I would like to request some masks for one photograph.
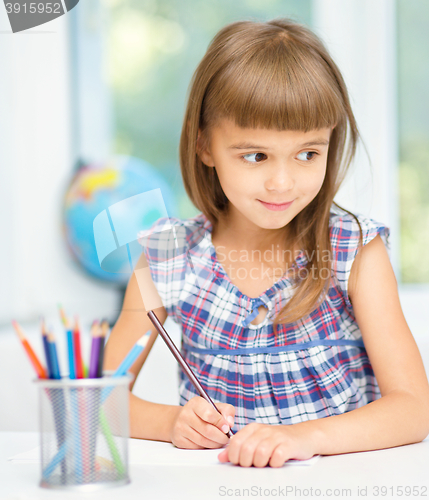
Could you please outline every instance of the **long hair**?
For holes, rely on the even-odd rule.
[[[208,131],[219,119],[228,118],[240,127],[303,131],[332,127],[325,179],[317,196],[287,226],[292,249],[295,243],[307,253],[307,277],[292,275],[295,293],[274,320],[274,330],[281,323],[292,323],[306,316],[319,305],[330,286],[332,261],[321,256],[331,255],[329,228],[330,210],[335,196],[346,174],[355,153],[359,134],[344,81],[339,70],[319,38],[307,28],[288,19],[278,19],[267,22],[239,21],[225,26],[213,39],[192,78],[180,142],[180,163],[185,189],[193,204],[205,214],[215,228],[219,220],[228,210],[228,200],[223,191],[215,170],[204,165],[197,153],[197,132],[201,131],[200,143],[208,140]]]

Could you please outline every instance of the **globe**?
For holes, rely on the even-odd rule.
[[[137,232],[148,229],[159,218],[175,214],[177,207],[176,199],[173,190],[159,172],[148,163],[135,157],[117,155],[104,164],[84,164],[80,165],[69,185],[64,198],[63,217],[63,226],[66,243],[73,257],[90,276],[106,282],[123,286],[127,283],[133,268],[143,250],[137,241]]]

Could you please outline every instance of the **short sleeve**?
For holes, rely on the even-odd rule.
[[[187,251],[200,241],[203,234],[198,225],[189,220],[165,217],[159,219],[147,230],[139,232],[137,236],[138,241],[142,247],[149,266],[152,279],[167,312],[175,322],[179,322],[179,317],[176,309],[184,284],[188,262]]]
[[[342,215],[335,214],[330,223],[330,233],[332,252],[333,269],[347,306],[352,310],[352,305],[349,298],[348,291],[348,285],[351,269],[359,249],[360,237],[359,224],[352,215],[346,213]],[[356,215],[362,229],[362,246],[366,245],[379,234],[385,245],[390,258],[390,228],[384,224],[373,219],[357,214]]]

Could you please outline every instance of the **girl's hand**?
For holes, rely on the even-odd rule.
[[[232,405],[224,403],[216,403],[217,408],[223,413],[218,413],[206,400],[199,396],[195,396],[182,407],[180,407],[179,411],[173,423],[171,435],[171,442],[178,448],[196,449],[211,448],[219,448],[228,443],[229,439],[226,434],[233,425],[234,421],[235,408]]]
[[[281,467],[289,459],[295,459],[302,460],[311,458],[316,452],[314,449],[309,435],[308,428],[300,426],[300,424],[292,425],[270,425],[264,424],[252,423],[247,425],[239,431],[231,438],[229,446],[217,456],[221,462],[230,462],[236,465],[247,467],[253,466],[258,467],[264,467],[268,465],[272,467]]]

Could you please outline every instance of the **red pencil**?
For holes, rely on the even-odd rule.
[[[39,378],[44,379],[48,378],[47,376],[46,369],[42,365],[30,345],[23,332],[21,328],[15,320],[13,319],[12,324],[33,366]]]
[[[75,326],[73,332],[74,346],[75,354],[76,374],[76,378],[79,379],[84,378],[83,363],[82,358],[81,347],[80,336],[80,332],[77,318],[75,318]]]

